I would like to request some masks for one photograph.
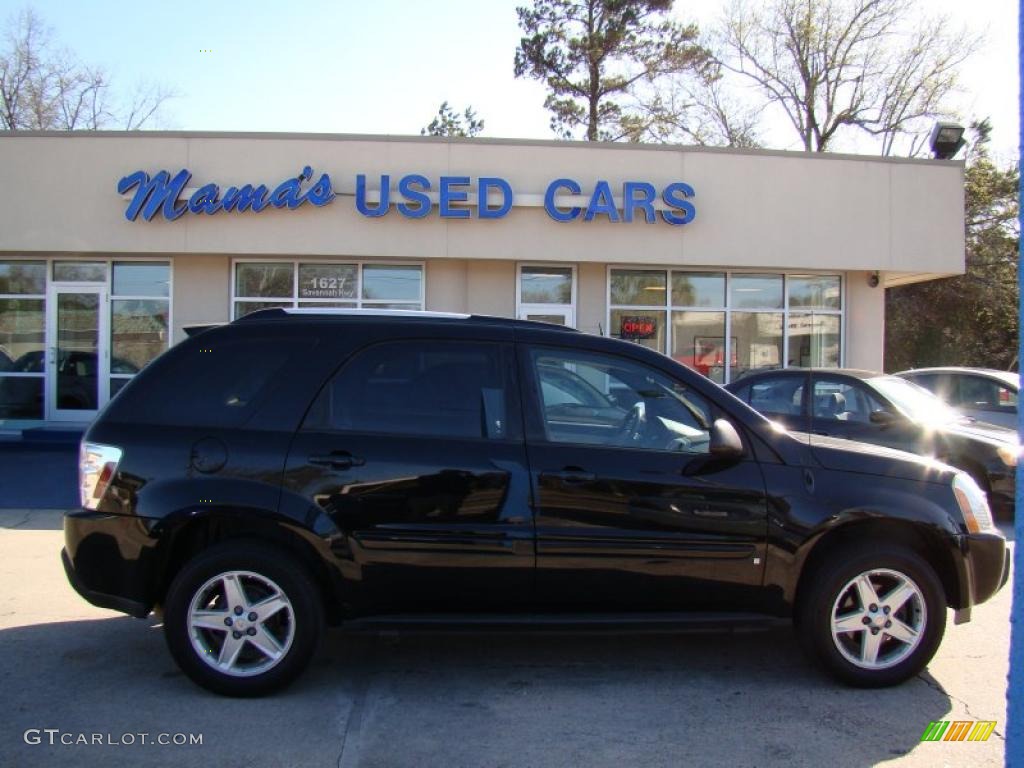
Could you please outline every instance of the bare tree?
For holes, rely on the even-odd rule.
[[[120,103],[112,94],[110,78],[102,68],[82,63],[70,52],[54,44],[51,32],[33,10],[25,9],[8,21],[0,50],[0,128],[7,130],[57,130],[96,129],[118,126],[128,130],[138,129],[154,118],[161,106],[176,94],[166,85],[138,83],[126,102]]]
[[[687,142],[702,146],[725,146],[737,148],[754,148],[762,146],[759,130],[760,117],[763,107],[743,101],[735,92],[726,86],[719,66],[712,66],[701,72],[675,74],[660,78],[641,94],[634,109],[642,117],[635,122],[635,131],[629,135],[633,141],[676,142]]]
[[[879,138],[883,155],[892,154],[897,139],[919,137],[935,118],[949,115],[947,101],[957,87],[958,68],[977,48],[980,42],[962,29],[955,31],[947,17],[924,18],[916,0],[735,0],[726,10],[713,50],[721,69],[754,86],[764,104],[780,108],[798,135],[806,151],[826,151],[844,129],[855,129]],[[911,153],[920,146],[913,142]]]

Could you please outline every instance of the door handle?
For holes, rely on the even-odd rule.
[[[566,467],[564,470],[556,472],[544,472],[541,477],[549,477],[557,479],[564,484],[569,485],[580,484],[596,480],[596,475],[577,467]]]
[[[366,463],[364,458],[354,456],[346,451],[335,451],[325,455],[309,456],[308,462],[315,465],[326,466],[338,469],[348,469],[357,466],[362,466]]]

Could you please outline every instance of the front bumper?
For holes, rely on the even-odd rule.
[[[99,607],[108,608],[141,618],[149,615],[154,603],[154,587],[156,583],[156,540],[149,534],[144,520],[133,516],[116,515],[80,510],[64,515],[65,546],[61,556],[67,577],[72,587],[87,601]]]
[[[966,534],[957,537],[957,548],[959,556],[956,560],[960,587],[959,604],[954,606],[956,610],[955,623],[960,624],[970,620],[972,607],[989,599],[1005,585],[1008,579],[1010,561],[1005,539],[999,534]]]

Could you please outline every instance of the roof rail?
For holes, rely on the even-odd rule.
[[[486,315],[431,311],[383,309],[360,309],[327,307],[321,308],[313,307],[291,308],[274,307],[257,310],[235,320],[235,323],[270,319],[332,317],[370,317],[448,320],[528,327],[544,326],[549,329],[570,332],[579,332],[575,328],[539,321],[532,321]]]

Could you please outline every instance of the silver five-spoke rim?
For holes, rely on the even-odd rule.
[[[262,575],[247,571],[230,571],[211,578],[196,592],[190,604],[187,619],[192,646],[202,660],[216,671],[235,677],[246,677],[261,674],[276,666],[287,654],[294,639],[295,621],[292,605],[283,591],[276,583]]]
[[[905,574],[889,569],[874,569],[863,573],[852,579],[840,590],[831,612],[831,631],[833,640],[840,653],[853,664],[863,669],[878,670],[892,667],[907,658],[920,644],[928,617],[924,597],[918,585]]]

